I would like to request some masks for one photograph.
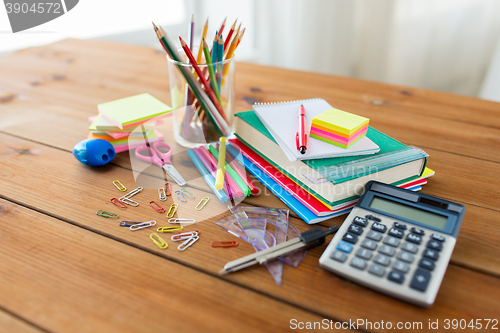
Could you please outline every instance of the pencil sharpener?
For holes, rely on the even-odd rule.
[[[110,162],[115,156],[115,151],[113,146],[108,141],[100,139],[87,139],[82,141],[81,141],[75,145],[72,152],[75,158],[82,163],[91,166],[101,166],[106,164]]]

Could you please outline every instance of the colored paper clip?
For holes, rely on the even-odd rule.
[[[230,247],[234,247],[238,246],[238,242],[234,241],[213,241],[209,244],[213,247],[219,247],[223,248]]]
[[[158,189],[159,200],[162,201],[166,201],[167,199],[166,193],[164,188],[162,187]]]
[[[116,198],[112,198],[110,201],[115,205],[119,207],[119,208],[126,209],[127,207],[123,202]]]
[[[172,218],[175,214],[178,206],[179,205],[175,203],[171,205],[169,211],[168,210],[166,217],[168,218]]]
[[[114,181],[113,182],[114,186],[119,190],[121,191],[125,191],[127,190],[126,188],[120,181],[116,180]]]
[[[145,228],[156,225],[156,221],[155,220],[151,220],[149,221],[143,222],[139,224],[136,224],[132,226],[130,226],[130,230],[134,231],[137,230]]]
[[[207,204],[210,199],[209,197],[203,197],[200,202],[199,202],[195,208],[197,210],[202,210],[205,205]]]
[[[121,197],[119,200],[123,203],[136,207],[140,204],[139,203],[129,198]]]
[[[169,246],[168,245],[160,236],[155,233],[152,233],[150,236],[150,237],[157,246],[161,249],[165,249]],[[156,237],[153,237],[154,236]]]
[[[119,226],[124,227],[129,227],[135,225],[145,223],[143,222],[127,221],[120,221],[119,224]]]
[[[189,247],[193,245],[199,238],[199,236],[195,236],[188,239],[181,244],[177,247],[179,251],[183,251],[187,249]]]
[[[171,227],[161,227],[156,230],[159,232],[174,232],[178,230],[182,230],[184,228],[181,226],[173,226]]]
[[[172,191],[171,186],[168,182],[166,182],[164,188],[165,194],[167,197],[171,195]]]
[[[191,199],[195,199],[195,197],[187,188],[183,187],[180,189],[181,193],[183,193],[184,196]]]
[[[119,217],[119,215],[114,213],[109,212],[102,210],[98,210],[96,213],[96,215],[99,215],[108,218],[113,218],[115,219]]]
[[[187,202],[187,200],[184,195],[181,191],[178,190],[174,192],[178,199],[182,202]],[[182,200],[180,196],[182,196],[183,199]]]
[[[149,203],[151,207],[159,213],[165,213],[165,209],[159,205],[159,204],[154,201],[150,201]]]
[[[176,234],[171,237],[171,240],[176,241],[178,241],[188,239],[199,235],[199,231],[195,230],[193,231],[192,231],[181,233]]]
[[[196,222],[195,219],[184,219],[174,218],[170,218],[168,221],[168,223],[194,223]]]
[[[137,194],[144,189],[142,188],[144,187],[138,187],[136,188],[123,196],[122,198],[129,198]]]

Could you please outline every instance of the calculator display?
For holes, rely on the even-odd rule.
[[[381,211],[385,211],[398,216],[440,229],[444,229],[446,225],[447,221],[447,217],[445,216],[433,213],[406,205],[389,200],[374,196],[369,206],[370,207]]]

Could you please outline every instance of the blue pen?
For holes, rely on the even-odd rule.
[[[201,174],[207,184],[222,203],[224,203],[228,200],[228,196],[222,190],[218,192],[215,188],[215,179],[210,175],[201,162],[197,157],[195,153],[190,149],[187,153],[189,157]]]

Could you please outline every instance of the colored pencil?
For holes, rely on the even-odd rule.
[[[215,65],[216,62],[217,64],[218,54],[218,42],[219,40],[217,32],[216,33],[213,42],[212,46],[211,57],[211,61],[213,65],[212,67],[214,71],[216,70]]]
[[[207,66],[209,74],[212,89],[214,92],[220,104],[220,96],[217,88],[217,84],[213,67],[210,58],[210,52],[208,46],[204,38],[203,41],[203,50],[207,62]]]
[[[225,114],[219,103],[217,98],[213,91],[210,87],[203,74],[187,45],[185,41],[180,37],[179,37],[182,47],[193,67],[198,74],[200,80],[206,90],[208,95],[212,98],[212,101],[219,113],[226,122],[227,120]],[[204,43],[206,43],[203,38]],[[207,58],[210,59],[210,57]]]
[[[206,38],[207,33],[208,29],[208,18],[207,18],[203,31],[202,36],[200,40],[200,46],[198,52],[197,58],[196,59],[198,64],[202,63],[201,62],[202,52],[202,47],[203,39]]]
[[[190,110],[192,109],[188,106],[193,103],[194,96],[191,92],[188,85],[186,83],[185,106],[185,112],[184,116],[182,132],[182,136],[187,139],[189,132],[190,123],[192,116]],[[193,42],[194,28],[194,13],[191,18],[191,21],[189,25],[188,32],[188,39],[190,42],[190,48],[192,49]]]
[[[244,28],[238,38],[238,43],[237,41],[236,47],[238,46],[241,41],[244,34],[246,30],[246,28]]]
[[[235,26],[237,22],[237,19],[233,24],[228,34],[223,47],[224,49],[224,51],[227,47],[228,43],[229,43],[234,32]]]
[[[220,28],[219,27],[218,33],[219,31],[219,36],[222,35],[225,25],[227,18],[227,16],[223,21]]]
[[[222,35],[219,39],[218,44],[217,63],[216,76],[219,93],[222,94],[221,90],[222,74],[223,50],[224,52],[224,40]]]

